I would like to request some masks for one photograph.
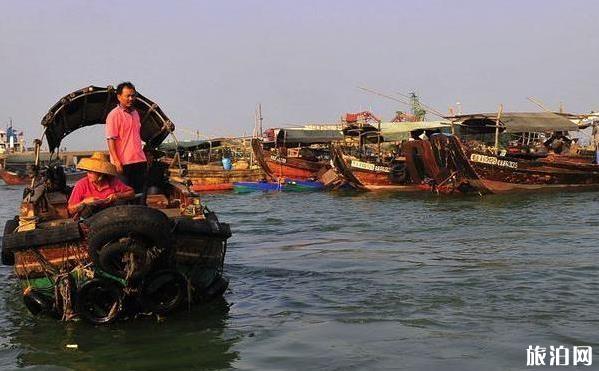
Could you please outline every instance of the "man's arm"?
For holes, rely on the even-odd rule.
[[[109,151],[112,161],[115,166],[118,173],[121,174],[123,173],[123,168],[119,158],[118,157],[116,148],[115,139],[111,138],[107,139]]]
[[[80,211],[84,208],[84,206],[93,204],[98,201],[96,198],[92,197],[88,197],[84,199],[81,202],[73,204],[69,204],[67,208],[68,210],[69,215],[74,215]]]

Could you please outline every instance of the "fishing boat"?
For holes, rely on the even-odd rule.
[[[228,286],[223,270],[227,241],[231,234],[229,225],[219,221],[215,214],[203,206],[198,195],[184,185],[166,180],[165,165],[156,157],[149,168],[147,204],[125,204],[106,207],[85,218],[74,219],[68,214],[67,205],[70,189],[66,184],[63,167],[55,162],[42,167],[35,163],[33,185],[25,189],[18,215],[5,224],[1,256],[3,265],[11,265],[22,286],[24,303],[33,315],[48,315],[64,320],[80,318],[95,324],[106,324],[119,319],[127,319],[149,314],[164,316],[180,308],[182,304],[204,302],[221,297]],[[68,94],[52,107],[42,120],[45,136],[51,153],[55,152],[66,135],[83,127],[105,123],[106,114],[117,105],[115,88],[90,86]],[[156,148],[174,129],[174,125],[154,102],[138,93],[134,106],[141,116],[141,135],[147,149]],[[36,140],[35,153],[40,154],[41,140]]]
[[[599,189],[599,166],[593,163],[594,158],[591,151],[584,151],[568,137],[567,133],[579,131],[580,127],[575,122],[579,116],[569,114],[546,112],[500,112],[494,113],[481,113],[455,116],[450,117],[455,134],[448,138],[432,141],[432,146],[440,153],[446,154],[452,160],[445,163],[438,159],[437,164],[449,172],[456,173],[465,178],[479,190],[488,193],[500,193],[516,191],[526,191],[578,189]]]
[[[253,155],[257,162],[269,179],[276,182],[280,179],[290,179],[302,181],[316,180],[330,168],[330,143],[344,139],[343,131],[335,126],[314,126],[309,127],[293,128],[269,129],[265,138],[261,141],[257,139],[252,140]]]
[[[0,177],[6,185],[24,185],[29,183],[32,178],[25,173],[17,171],[12,171],[5,169],[0,169]]]
[[[169,176],[173,181],[181,182],[183,177],[191,182],[192,190],[198,192],[209,192],[233,190],[233,184],[237,182],[257,182],[265,179],[265,175],[260,167],[254,163],[249,146],[249,141],[242,138],[219,138],[221,139],[199,140],[175,143],[171,142],[162,144],[159,149],[166,152],[171,158],[167,160],[169,167]]]
[[[428,190],[444,191],[447,186],[444,181],[446,175],[437,168],[423,175],[420,162],[425,158],[432,159],[433,155],[427,146],[420,146],[421,142],[428,141],[433,134],[448,130],[450,126],[449,121],[400,121],[382,122],[371,115],[369,116],[375,119],[375,123],[364,123],[352,129],[358,133],[358,141],[350,146],[335,146],[332,152],[332,162],[339,179],[333,179],[339,184],[345,183],[356,189],[374,191],[378,190],[401,191],[411,192],[415,191]]]

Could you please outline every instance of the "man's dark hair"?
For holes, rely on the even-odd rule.
[[[136,90],[134,85],[131,82],[127,81],[128,82],[123,82],[118,85],[116,89],[116,91],[117,95],[121,95],[124,88],[128,88],[134,90]]]

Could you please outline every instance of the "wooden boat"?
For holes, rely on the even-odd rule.
[[[31,177],[25,174],[20,172],[16,172],[4,169],[0,169],[0,177],[6,185],[25,185],[31,183]]]
[[[332,161],[336,172],[343,181],[356,189],[373,191],[378,190],[401,191],[411,192],[415,191],[430,190],[441,192],[449,192],[453,190],[450,186],[448,177],[449,173],[441,171],[435,164],[434,157],[431,147],[423,144],[429,142],[422,140],[412,140],[415,132],[434,131],[449,128],[449,122],[436,121],[432,122],[398,122],[378,123],[377,131],[366,131],[376,136],[382,136],[377,141],[402,143],[392,153],[377,152],[375,148],[369,152],[370,156],[363,156],[366,151],[353,148],[357,155],[350,155],[348,149],[336,146],[332,152]],[[337,184],[341,182],[336,178]],[[427,171],[423,172],[426,167]]]
[[[167,314],[187,303],[204,302],[222,297],[229,283],[223,275],[227,241],[231,234],[228,224],[219,222],[215,214],[204,208],[198,195],[179,183],[166,181],[165,165],[155,158],[150,167],[147,186],[154,191],[147,195],[146,205],[132,204],[105,206],[88,218],[74,220],[67,212],[67,202],[70,190],[59,164],[51,164],[41,172],[36,172],[32,186],[25,190],[19,214],[5,224],[1,254],[2,264],[13,266],[23,289],[24,304],[34,316],[43,314],[66,320],[81,318],[95,324],[106,324],[119,319],[133,318],[144,313]],[[66,95],[52,107],[42,122],[50,151],[54,152],[67,134],[82,127],[105,123],[106,113],[117,105],[115,89],[91,86]],[[134,105],[142,118],[141,136],[148,148],[155,149],[175,127],[155,103],[138,94]],[[42,141],[36,141],[36,154],[40,151]]]
[[[456,130],[456,135],[449,140],[436,143],[439,150],[451,154],[452,161],[445,166],[449,171],[453,171],[478,184],[478,188],[486,192],[497,193],[516,191],[562,190],[571,189],[599,189],[599,166],[592,163],[594,159],[590,153],[582,154],[574,148],[558,151],[553,148],[553,143],[527,143],[523,146],[517,141],[509,141],[510,137],[530,137],[529,133],[552,133],[551,139],[565,132],[580,130],[578,126],[572,122],[573,115],[557,114],[548,112],[534,113],[517,113],[486,113],[456,116],[452,117]]]
[[[252,140],[253,155],[257,162],[269,179],[276,181],[280,179],[309,180],[316,180],[330,168],[330,144],[335,141],[341,140],[345,137],[341,130],[293,128],[271,129],[274,134],[270,141]]]
[[[169,178],[180,183],[182,176],[191,181],[191,190],[198,192],[213,192],[233,190],[233,182],[257,182],[265,179],[265,175],[259,166],[253,163],[251,152],[248,147],[249,140],[242,138],[218,138],[207,140],[199,140],[174,143],[170,142],[162,145],[158,148],[173,157],[167,160],[169,167]],[[181,161],[183,154],[189,160]]]
[[[207,165],[202,165],[181,161],[171,161],[168,169],[170,179],[181,183],[183,177],[191,181],[191,189],[196,192],[213,192],[234,190],[233,184],[237,182],[256,182],[265,179],[265,175],[261,168],[255,165],[251,167],[248,162],[240,161],[233,163],[233,167],[229,170],[224,169],[222,165],[211,164]]]

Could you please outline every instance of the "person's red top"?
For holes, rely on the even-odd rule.
[[[146,157],[142,149],[141,132],[141,126],[139,113],[134,109],[126,109],[118,105],[107,115],[105,129],[107,139],[114,139],[118,158],[122,165],[137,163],[146,161]],[[115,163],[112,157],[111,162]]]
[[[108,182],[103,182],[102,186],[98,189],[86,176],[78,181],[75,185],[71,193],[68,203],[69,206],[73,206],[88,197],[94,197],[100,199],[106,199],[112,194],[130,191],[133,189],[125,184],[116,177],[112,177]]]

